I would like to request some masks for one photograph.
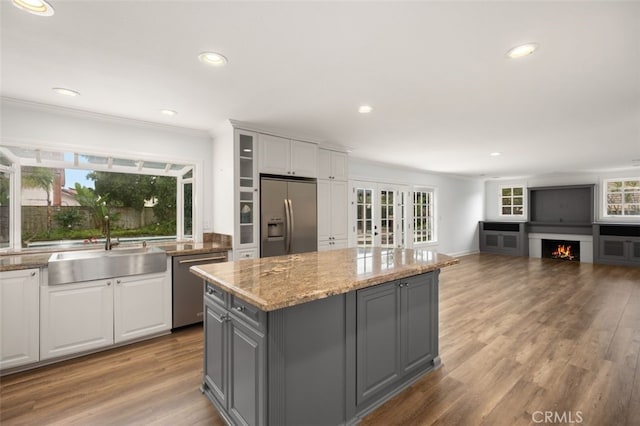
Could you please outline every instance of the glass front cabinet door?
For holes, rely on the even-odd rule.
[[[259,181],[257,173],[257,137],[256,133],[235,129],[236,169],[236,219],[235,217],[236,229],[234,243],[237,241],[238,246],[244,248],[255,247],[257,244],[259,199],[258,197],[259,185]]]

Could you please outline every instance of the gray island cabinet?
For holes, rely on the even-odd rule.
[[[206,281],[205,302],[205,351],[203,391],[230,425],[337,425],[358,423],[361,418],[440,364],[438,353],[438,277],[440,268],[457,263],[457,259],[425,250],[368,248],[338,250],[197,266],[190,270]]]

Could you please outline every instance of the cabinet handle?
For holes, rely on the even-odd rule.
[[[245,309],[245,307],[241,305],[239,306],[234,307],[234,309],[238,311],[239,312],[243,312]]]
[[[295,171],[292,171],[291,174],[294,175],[295,175]]]
[[[112,282],[110,281],[108,281],[107,284],[107,286],[111,286]]]
[[[202,262],[220,260],[226,260],[226,255],[221,255],[223,256],[215,256],[203,258],[189,259],[185,260],[181,260],[180,259],[179,264],[187,264],[191,263]]]
[[[213,289],[209,288],[208,290],[207,288],[207,294],[211,295],[215,294],[214,293]]]
[[[116,284],[121,284],[121,280],[118,279],[116,282],[118,283]]]
[[[258,188],[254,188],[254,192],[258,192]]]
[[[32,277],[34,277],[36,274],[36,272],[31,272],[30,275]]]

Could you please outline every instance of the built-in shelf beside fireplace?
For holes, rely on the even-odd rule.
[[[595,255],[597,263],[617,264],[640,266],[640,224],[594,224],[593,229]]]

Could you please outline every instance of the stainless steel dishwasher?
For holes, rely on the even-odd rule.
[[[189,272],[190,266],[223,262],[227,261],[227,252],[216,252],[193,255],[174,256],[172,260],[172,270],[173,316],[172,327],[176,328],[201,322],[203,321],[203,308],[204,284],[202,279]]]

